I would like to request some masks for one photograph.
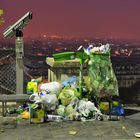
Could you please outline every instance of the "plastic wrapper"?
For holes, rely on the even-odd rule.
[[[40,106],[34,107],[34,104],[30,104],[29,106],[30,118],[30,123],[41,123],[45,121],[45,112],[44,108],[43,108]]]
[[[30,117],[30,113],[26,111],[25,110],[22,114],[21,112],[21,118],[24,119],[29,119]]]
[[[125,115],[125,112],[123,107],[121,106],[116,106],[118,107],[113,107],[110,111],[110,115],[123,116]]]
[[[77,86],[77,77],[75,76],[73,76],[68,79],[62,82],[62,87],[72,86],[75,87]]]
[[[47,116],[47,121],[54,121],[59,122],[63,120],[64,118],[62,116],[49,114]]]
[[[35,93],[31,95],[30,94],[29,100],[33,102],[42,102],[41,99],[40,94],[37,92]]]
[[[27,83],[27,94],[31,95],[32,94],[37,92],[38,91],[37,88],[37,82],[31,81]]]
[[[100,102],[99,107],[100,105],[99,109],[104,113],[108,113],[109,109],[109,102]]]

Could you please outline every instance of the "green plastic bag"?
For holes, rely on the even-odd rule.
[[[116,77],[113,70],[112,65],[110,58],[110,49],[108,52],[101,54],[103,53],[94,53],[90,52],[89,57],[88,74],[89,78],[88,85],[97,96],[98,97],[106,97],[116,95],[118,96],[119,95],[118,90],[118,86]]]
[[[65,87],[61,92],[58,97],[59,100],[60,98],[62,105],[66,106],[64,105],[69,105],[73,98],[74,99],[76,97],[81,97],[80,93],[77,91],[77,89],[70,87]]]
[[[57,111],[57,114],[64,117],[65,115],[65,106],[61,105],[59,105],[56,111]]]

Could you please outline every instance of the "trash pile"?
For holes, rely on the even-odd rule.
[[[70,120],[79,120],[77,121],[83,120],[81,121],[88,120],[101,120],[103,119],[101,111],[95,107],[94,103],[90,101],[87,100],[89,99],[82,98],[82,96],[78,91],[76,87],[77,82],[76,84],[77,79],[74,75],[73,77],[71,77],[67,80],[62,82],[62,83],[57,82],[43,83],[38,84],[38,92],[34,92],[34,90],[32,90],[33,92],[30,96],[29,98],[32,103],[29,106],[30,121],[34,123],[42,122],[47,121],[51,121]],[[30,82],[28,83],[32,85],[35,85]],[[34,86],[31,88],[34,89]],[[23,115],[23,113],[20,114]],[[24,118],[26,118],[25,115]]]
[[[31,96],[29,98],[31,102],[25,107],[19,107],[18,111],[21,117],[25,119],[30,119],[30,123],[38,123],[46,121],[74,120],[81,121],[103,120],[103,114],[107,114],[111,117],[113,115],[120,116],[124,116],[124,110],[118,99],[112,99],[115,97],[119,96],[118,91],[118,87],[116,78],[112,68],[112,65],[110,59],[110,51],[109,44],[105,44],[107,45],[102,45],[98,47],[93,47],[93,45],[89,45],[89,46],[86,50],[82,45],[77,53],[72,52],[60,53],[52,56],[54,56],[55,61],[61,61],[66,58],[69,59],[75,59],[75,57],[79,57],[81,66],[79,72],[79,77],[73,76],[60,83],[55,81],[49,83],[45,82],[45,83],[40,80],[36,79],[32,79],[27,85],[27,94]],[[88,81],[84,82],[82,75],[82,66],[85,61],[88,61],[88,65],[87,69],[88,73]],[[69,56],[72,55],[73,57]]]

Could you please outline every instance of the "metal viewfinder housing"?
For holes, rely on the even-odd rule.
[[[26,14],[15,23],[12,25],[11,25],[6,29],[5,29],[3,33],[4,37],[12,38],[15,34],[16,36],[16,31],[18,30],[22,30],[29,22],[32,18],[32,12],[27,12]]]

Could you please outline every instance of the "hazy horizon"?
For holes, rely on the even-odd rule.
[[[0,9],[4,9],[4,15],[1,16],[6,20],[4,24],[0,26],[0,38],[2,38],[2,33],[8,26],[13,24],[27,12],[32,10],[33,14],[33,19],[26,28],[24,32],[24,37],[32,36],[33,37],[41,36],[45,35],[49,36],[56,35],[60,36],[77,37],[91,37],[110,38],[135,39],[140,39],[140,17],[139,19],[140,7],[139,9],[140,1],[138,0],[129,0],[125,1],[119,0],[114,1],[110,0],[105,1],[103,0],[76,0],[78,1],[72,0],[43,0],[39,1],[29,0],[28,1],[24,0],[20,0],[9,1],[1,0]]]

